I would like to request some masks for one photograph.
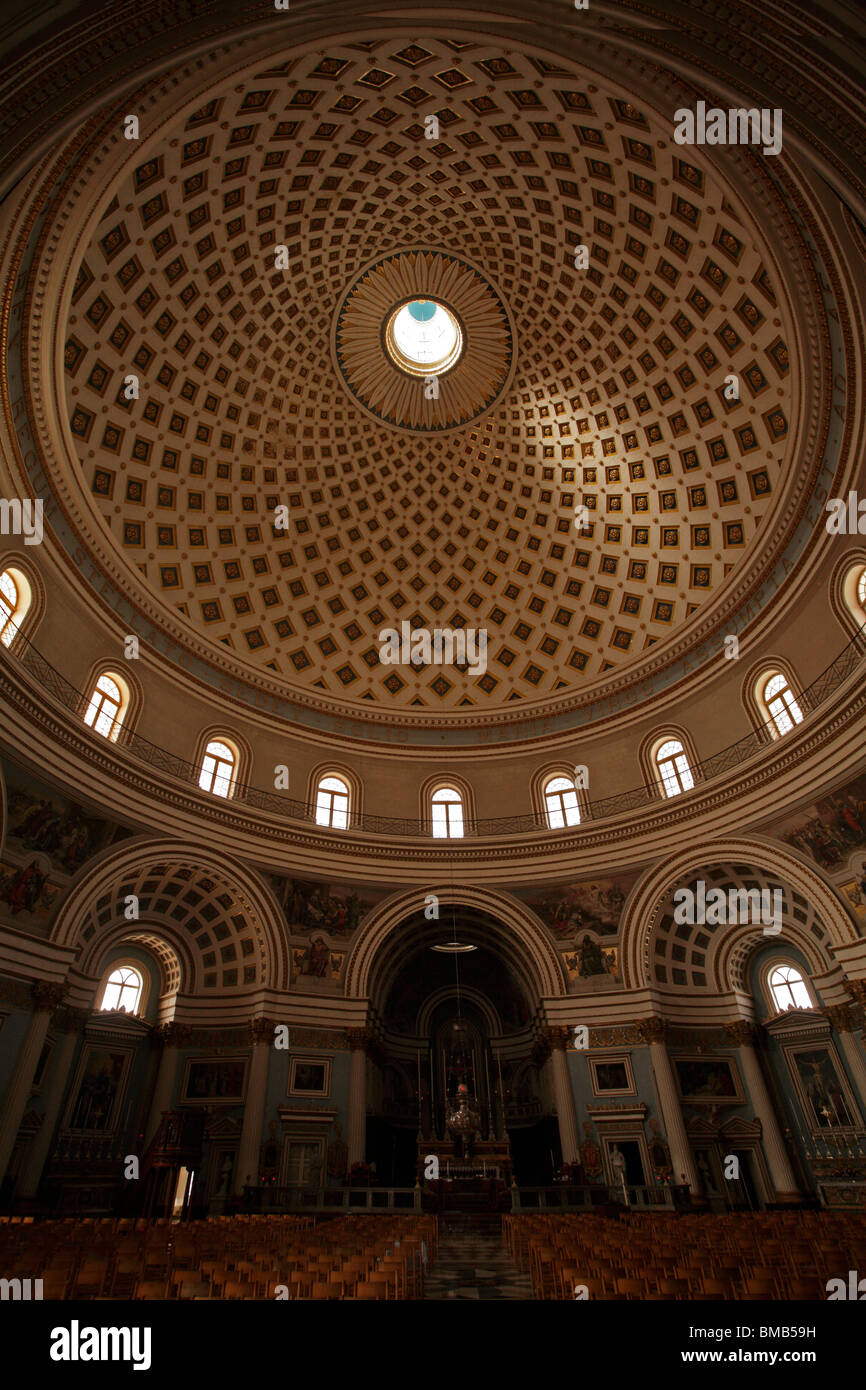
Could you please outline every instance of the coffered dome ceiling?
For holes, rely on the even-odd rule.
[[[598,77],[526,51],[408,38],[327,47],[266,66],[202,95],[200,108],[141,149],[80,260],[64,341],[68,418],[84,488],[127,567],[131,594],[145,586],[167,621],[312,696],[434,712],[569,695],[677,631],[762,544],[785,483],[791,371],[782,287],[770,277],[765,241],[697,151],[673,144],[671,124]],[[463,353],[434,398],[387,357],[386,318],[403,302],[437,295],[465,329]],[[379,664],[378,632],[406,621],[416,626],[488,629],[487,673]],[[739,376],[740,401],[725,399],[725,377]],[[289,506],[288,532],[273,527],[277,506]],[[124,398],[128,374],[139,376],[139,399]],[[590,249],[588,269],[575,269],[576,246]],[[590,525],[578,533],[573,510],[583,503]],[[275,269],[275,247],[286,246],[288,269]]]

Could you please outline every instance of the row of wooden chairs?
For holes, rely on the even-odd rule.
[[[422,1297],[425,1264],[435,1255],[438,1239],[437,1218],[425,1214],[352,1214],[316,1223],[313,1217],[278,1216],[229,1218],[187,1223],[115,1221],[57,1221],[0,1223],[0,1264],[11,1277],[42,1278],[44,1299],[123,1299],[219,1298],[229,1300],[284,1297],[306,1299],[409,1299]]]
[[[862,1264],[866,1243],[866,1214],[797,1211],[786,1213],[688,1214],[676,1217],[657,1214],[630,1214],[614,1219],[588,1214],[513,1215],[503,1218],[503,1239],[517,1265],[530,1275],[537,1299],[573,1299],[579,1296],[604,1299],[765,1300],[814,1300],[826,1297],[826,1281]]]

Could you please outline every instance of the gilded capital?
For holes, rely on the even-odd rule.
[[[636,1021],[635,1025],[642,1043],[664,1043],[667,1033],[667,1023],[665,1019],[657,1016],[652,1016]]]
[[[254,1045],[270,1045],[274,1041],[276,1025],[273,1019],[261,1017],[257,1017],[249,1020],[249,1029],[251,1038]]]
[[[838,1032],[852,1032],[858,1025],[856,1017],[857,1010],[851,1003],[843,1003],[824,1007],[824,1012],[832,1027]]]
[[[754,1045],[758,1035],[758,1029],[753,1022],[741,1019],[725,1024],[723,1029],[726,1041],[739,1046]]]
[[[152,1036],[162,1042],[165,1047],[177,1047],[182,1046],[189,1041],[192,1031],[191,1026],[181,1023],[172,1021],[154,1028]]]
[[[64,983],[60,984],[40,981],[34,983],[31,990],[33,1005],[37,1011],[53,1012],[63,1001],[69,987]]]

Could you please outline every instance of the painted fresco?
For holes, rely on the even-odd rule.
[[[571,983],[596,976],[608,975],[615,981],[619,981],[618,946],[603,946],[586,933],[575,951],[563,953],[563,958]]]
[[[311,938],[322,932],[339,937],[351,937],[374,902],[361,898],[354,888],[288,879],[271,878],[271,884],[283,910],[290,935],[307,935]]]
[[[340,981],[346,956],[344,952],[333,952],[323,936],[311,936],[309,943],[303,947],[292,949],[293,974],[296,982],[298,977],[305,977],[310,980]]]
[[[50,865],[47,855],[26,856],[24,865],[16,865],[6,860],[0,861],[0,911],[5,918],[13,920],[20,927],[45,921],[51,914],[62,891],[61,885],[50,880]]]
[[[635,878],[631,876],[614,879],[603,879],[558,887],[542,895],[526,897],[528,904],[557,938],[573,936],[577,947],[577,936],[588,930],[597,936],[614,935],[618,930],[624,904]]]
[[[839,891],[847,902],[860,922],[866,925],[866,870],[862,876],[843,883],[839,885]]]
[[[7,820],[6,851],[29,865],[36,856],[45,856],[51,870],[70,877],[91,857],[118,839],[125,838],[129,832],[103,818],[93,815],[78,804],[48,789],[17,769],[7,773]]]
[[[840,790],[817,801],[775,827],[773,833],[780,835],[784,841],[805,853],[823,868],[831,870],[845,864],[851,854],[859,848],[866,848],[866,774],[862,774]]]

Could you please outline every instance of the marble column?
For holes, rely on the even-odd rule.
[[[353,1163],[366,1161],[366,1077],[367,1051],[372,1041],[372,1035],[366,1029],[347,1029],[346,1034],[351,1050],[350,1068],[348,1144],[348,1169],[350,1173]]]
[[[79,1038],[91,1015],[88,1011],[66,1007],[62,1012],[59,1021],[63,1034],[50,1065],[49,1078],[45,1093],[42,1125],[30,1144],[22,1168],[16,1193],[19,1197],[32,1197],[36,1195],[48,1155],[62,1104],[66,1095],[71,1065]]]
[[[656,1016],[638,1022],[641,1037],[648,1043],[662,1120],[671,1154],[672,1179],[675,1184],[687,1183],[692,1194],[701,1194],[701,1185],[683,1118],[672,1067],[665,1043],[666,1027],[665,1020]]]
[[[860,1017],[862,1010],[855,1004],[846,1003],[827,1007],[824,1011],[838,1038],[848,1064],[862,1116],[866,1117],[866,1054],[863,1046],[856,1036],[856,1030],[863,1026]]]
[[[550,1062],[563,1162],[568,1164],[579,1163],[580,1156],[578,1126],[574,1095],[570,1079],[566,1051],[569,1040],[573,1035],[567,1027],[552,1027],[545,1030],[544,1041],[550,1046]]]
[[[737,1046],[746,1086],[755,1114],[761,1125],[763,1148],[775,1193],[775,1200],[781,1202],[800,1200],[800,1194],[772,1101],[754,1044],[758,1035],[756,1026],[745,1019],[725,1026],[726,1037]]]
[[[257,1018],[250,1021],[253,1050],[247,1087],[242,1128],[235,1171],[234,1188],[236,1194],[241,1195],[245,1185],[255,1185],[258,1179],[260,1152],[263,1136],[268,1066],[275,1035],[275,1024],[271,1019]]]
[[[148,1148],[158,1129],[164,1112],[171,1107],[174,1093],[180,1047],[189,1040],[191,1029],[187,1025],[171,1022],[154,1029],[151,1036],[154,1042],[162,1042],[162,1053],[145,1133],[144,1150]]]
[[[32,1087],[34,1077],[53,1011],[61,1003],[67,986],[38,981],[32,987],[33,1012],[0,1108],[0,1184],[5,1176]]]

